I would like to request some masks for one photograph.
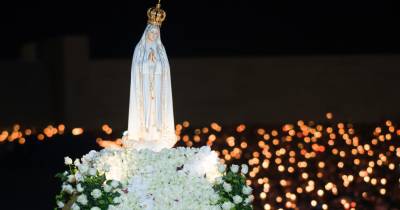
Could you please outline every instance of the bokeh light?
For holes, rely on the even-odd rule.
[[[249,164],[249,176],[247,181],[254,189],[255,203],[256,209],[274,210],[279,209],[368,209],[372,206],[400,206],[400,129],[394,121],[386,120],[382,125],[359,128],[355,125],[344,122],[334,122],[332,113],[327,113],[326,118],[329,122],[322,124],[300,120],[292,124],[286,123],[279,127],[259,127],[243,124],[232,126],[224,126],[214,121],[208,126],[195,127],[190,121],[185,121],[176,125],[176,132],[178,140],[177,146],[198,147],[208,145],[218,153],[223,162],[240,164],[245,163]],[[60,135],[70,135],[72,139],[85,133],[85,128],[75,128],[67,129],[66,124],[48,125],[44,129],[28,128],[21,129],[21,125],[17,124],[8,129],[0,130],[0,144],[16,144],[22,147],[30,141],[41,141],[45,142]],[[99,129],[98,136],[95,140],[100,147],[120,147],[123,143],[118,131],[114,131],[109,124],[103,123]]]

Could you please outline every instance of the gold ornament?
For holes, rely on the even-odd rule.
[[[165,20],[166,16],[166,12],[163,10],[161,8],[160,0],[159,0],[156,6],[157,7],[152,7],[148,9],[147,13],[148,19],[148,23],[159,26],[161,26],[162,22]]]

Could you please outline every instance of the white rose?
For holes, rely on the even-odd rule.
[[[78,206],[76,203],[73,203],[72,207],[71,205],[71,210],[80,210],[79,204]]]
[[[242,189],[242,193],[246,195],[250,195],[252,192],[252,188],[248,186],[244,186]]]
[[[57,201],[57,204],[58,208],[63,208],[64,207],[64,203],[60,201]]]
[[[104,171],[106,172],[110,172],[111,168],[112,167],[108,164],[105,164],[103,168]]]
[[[98,207],[95,206],[90,209],[91,210],[102,210]]]
[[[106,184],[106,185],[103,186],[105,192],[109,192],[113,189],[112,188],[111,186]]]
[[[249,169],[247,165],[248,164],[242,164],[241,167],[241,173],[243,174],[247,174]]]
[[[92,176],[96,176],[97,174],[97,170],[93,168],[90,168],[88,172],[89,175]]]
[[[232,187],[231,184],[224,182],[223,187],[226,193],[227,192],[231,192],[232,191]]]
[[[228,202],[223,203],[222,208],[224,210],[229,210],[234,207],[234,204],[228,201]]]
[[[97,154],[97,151],[93,150],[92,150],[86,155],[85,156],[86,160],[89,162],[93,160],[93,157],[94,159]]]
[[[221,207],[219,206],[213,205],[211,209],[212,210],[221,210]]]
[[[62,188],[63,191],[69,193],[67,194],[72,194],[74,190],[72,186],[68,184],[67,185],[63,185]]]
[[[83,182],[84,180],[84,178],[81,173],[79,173],[79,172],[75,174],[75,178],[77,182]]]
[[[237,173],[239,170],[239,166],[234,164],[230,167],[230,168],[233,173]]]
[[[96,199],[100,197],[101,197],[102,193],[101,192],[99,189],[94,189],[91,193],[92,197]]]
[[[226,169],[226,165],[224,164],[219,164],[218,166],[218,170],[220,173],[224,173]]]
[[[79,159],[75,159],[74,164],[75,166],[79,166],[81,164]]]
[[[219,201],[220,197],[218,194],[214,193],[211,195],[211,200],[213,203],[217,203]]]
[[[244,201],[245,204],[249,204],[250,203],[254,200],[254,196],[252,195],[251,195],[247,197]]]
[[[74,183],[75,181],[75,176],[74,175],[70,175],[67,177],[67,181],[70,183]]]
[[[234,203],[237,204],[241,203],[243,200],[241,196],[237,195],[236,194],[233,198]]]
[[[81,174],[86,174],[87,173],[89,168],[88,165],[84,164],[82,164],[78,166],[78,170],[79,170]]]
[[[84,189],[80,183],[79,184],[78,183],[76,187],[78,192],[83,192],[84,190]]]
[[[244,204],[249,204],[253,201],[249,198],[246,198],[244,201]]]
[[[111,186],[114,188],[117,188],[119,186],[119,182],[114,180],[111,182]]]
[[[83,205],[87,205],[88,202],[87,197],[85,194],[82,194],[77,197],[77,202],[82,204]]]
[[[217,184],[222,184],[223,182],[223,181],[222,177],[217,177],[216,176],[215,181]]]
[[[115,197],[113,200],[113,202],[117,204],[120,203],[121,203],[121,198],[119,197]]]
[[[71,165],[73,162],[71,158],[67,156],[67,157],[64,158],[64,161],[65,165]]]

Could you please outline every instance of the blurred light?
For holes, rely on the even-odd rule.
[[[81,128],[73,128],[72,130],[72,134],[76,136],[79,135],[83,134],[84,130]]]

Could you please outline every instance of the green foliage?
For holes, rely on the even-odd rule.
[[[107,210],[110,205],[116,205],[118,204],[115,199],[116,198],[118,199],[121,195],[121,191],[122,185],[119,181],[107,180],[105,174],[100,174],[97,170],[95,175],[84,174],[80,173],[77,167],[73,165],[71,165],[68,171],[62,173],[58,173],[54,176],[60,179],[63,184],[61,185],[63,186],[59,194],[55,197],[57,205],[56,209],[74,209],[73,206],[79,206],[79,210],[89,210],[93,207],[97,207],[103,210]],[[95,190],[100,190],[100,196],[95,198],[91,193]],[[80,202],[79,196],[84,195],[87,197],[83,200],[88,202]],[[80,176],[79,180],[75,179]]]
[[[214,186],[214,190],[218,193],[220,198],[217,204],[221,205],[221,206],[225,203],[229,202],[233,204],[233,207],[229,210],[251,210],[253,209],[251,203],[252,199],[249,199],[251,195],[245,194],[243,192],[243,188],[246,187],[246,179],[244,175],[239,173],[235,173],[231,171],[227,171],[222,178],[222,182]],[[239,203],[235,203],[233,198],[235,197],[233,196],[240,196],[243,200]],[[230,185],[232,190],[228,191],[224,188],[224,183]]]

